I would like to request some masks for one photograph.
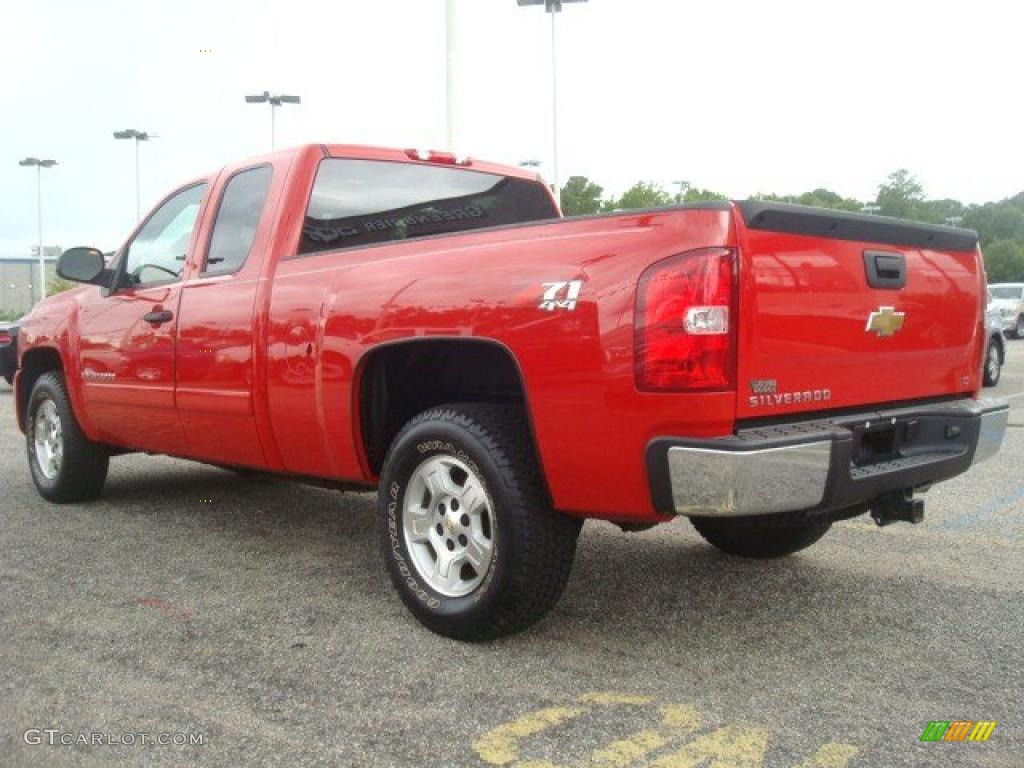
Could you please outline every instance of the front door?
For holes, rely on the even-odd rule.
[[[207,184],[198,182],[171,195],[152,214],[119,256],[115,287],[106,295],[99,293],[84,302],[79,315],[79,364],[87,410],[102,440],[124,447],[181,455],[187,451],[174,400],[176,333],[183,272],[192,244],[196,221],[204,200]]]

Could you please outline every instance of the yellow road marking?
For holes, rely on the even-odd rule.
[[[850,760],[859,752],[858,748],[851,745],[833,742],[829,742],[820,747],[818,751],[806,761],[797,768],[846,768]]]
[[[744,724],[723,727],[691,741],[675,752],[664,756],[653,763],[654,768],[694,768],[709,759],[708,768],[760,768],[768,743],[768,733],[764,729]]]
[[[550,707],[526,714],[515,720],[492,730],[485,734],[474,744],[474,748],[484,761],[493,765],[506,765],[517,759],[519,752],[519,742],[523,739],[576,718],[586,712],[588,708],[578,707]]]
[[[671,748],[700,729],[702,725],[701,713],[687,705],[671,704],[658,706],[662,721],[656,727],[648,727],[596,749],[577,765],[595,768],[625,768],[641,764],[659,768],[761,768],[769,741],[769,731],[751,724],[728,725],[698,736],[677,749],[650,762],[651,755],[666,748]],[[655,704],[651,696],[597,692],[582,695],[577,706],[549,707],[525,714],[511,722],[494,728],[475,742],[474,749],[485,763],[496,766],[515,764],[515,768],[567,768],[563,764],[544,759],[519,760],[522,740],[577,719],[597,707],[642,706]],[[797,768],[847,768],[849,762],[860,750],[849,744],[830,742],[823,745]],[[981,732],[971,737],[982,737]]]
[[[652,702],[652,698],[649,696],[621,694],[606,692],[585,693],[581,698],[581,702],[601,705],[605,706],[626,705],[645,705]]]

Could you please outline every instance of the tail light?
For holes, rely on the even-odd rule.
[[[6,330],[0,330],[0,345],[6,345],[10,343],[12,338],[10,332]]]
[[[635,374],[638,389],[646,391],[688,391],[732,388],[733,383],[735,324],[735,250],[726,248],[709,248],[687,252],[661,261],[648,268],[639,280],[635,321]]]

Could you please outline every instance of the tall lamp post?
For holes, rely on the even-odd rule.
[[[46,299],[46,277],[45,258],[43,245],[42,224],[41,172],[42,168],[49,168],[57,165],[57,161],[50,159],[41,159],[30,157],[19,161],[20,166],[30,167],[34,166],[37,170],[37,215],[40,280],[40,300]]]
[[[457,56],[456,29],[456,0],[446,0],[446,131],[447,149],[451,152],[455,151],[457,138],[456,134],[457,90],[456,74]]]
[[[587,0],[517,0],[518,6],[544,6],[546,11],[551,17],[551,49],[552,71],[552,121],[553,157],[552,168],[554,189],[556,198],[561,204],[561,190],[559,172],[558,86],[557,69],[557,47],[556,22],[557,16],[562,10],[563,3],[587,2]]]
[[[301,99],[299,95],[272,94],[266,90],[262,94],[246,95],[245,98],[246,103],[269,103],[271,107],[271,149],[275,148],[275,113],[277,108],[284,104],[301,104]]]
[[[119,140],[134,139],[135,143],[136,197],[136,205],[137,221],[141,219],[140,198],[140,173],[139,150],[139,144],[152,138],[157,138],[155,135],[133,129],[127,129],[122,131],[117,131],[113,133],[114,138]]]
[[[690,182],[686,180],[677,180],[673,182],[673,183],[679,186],[679,190],[677,202],[681,203],[686,193],[691,186]]]

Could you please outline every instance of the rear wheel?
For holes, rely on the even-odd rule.
[[[13,386],[14,379],[13,374],[6,373],[2,376],[9,386]]]
[[[379,504],[381,543],[389,574],[405,605],[425,626],[442,635],[466,641],[480,641],[519,631],[541,619],[556,604],[568,579],[581,522],[552,510],[520,408],[468,404],[437,407],[417,416],[404,427],[390,448],[381,477]]]
[[[785,556],[809,547],[820,539],[829,529],[832,523],[826,518],[817,518],[794,523],[773,521],[758,517],[736,518],[706,518],[694,517],[691,522],[702,537],[715,547],[728,554],[751,558],[773,558]]]
[[[101,446],[88,440],[82,431],[72,410],[63,375],[59,372],[44,373],[36,382],[29,399],[26,435],[26,448],[31,475],[38,491],[47,500],[58,503],[69,503],[95,499],[99,496],[106,478],[109,460],[106,450]]]
[[[990,340],[987,351],[984,372],[984,386],[995,386],[999,381],[1001,374],[1001,356],[999,346],[995,340]]]

